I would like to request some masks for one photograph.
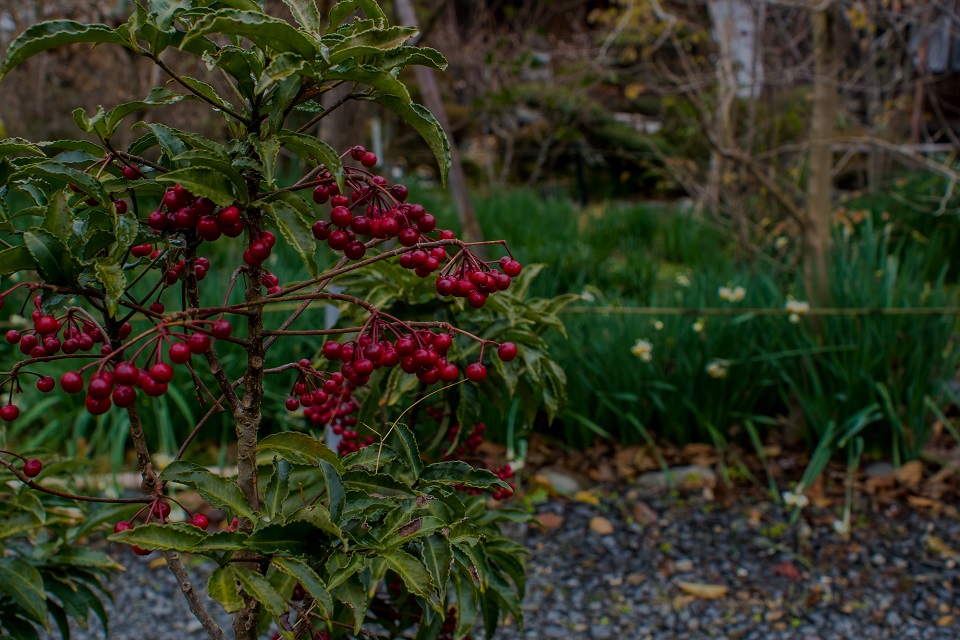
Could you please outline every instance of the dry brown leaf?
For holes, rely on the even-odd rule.
[[[149,569],[154,570],[165,568],[167,565],[166,559],[162,556],[149,561],[148,566]]]
[[[674,610],[678,610],[682,609],[690,604],[696,600],[695,596],[685,595],[680,595],[682,596],[677,596],[672,599],[672,606]]]
[[[659,519],[657,512],[644,502],[638,501],[633,503],[631,510],[632,516],[636,522],[646,525],[656,523]]]
[[[944,627],[952,626],[955,620],[955,616],[951,615],[945,615],[938,618],[937,622],[937,626]]]
[[[679,588],[685,593],[694,597],[704,599],[716,599],[725,597],[728,592],[728,587],[724,585],[720,585],[712,584],[683,582],[681,581],[677,583]]]
[[[600,535],[610,535],[614,533],[614,528],[611,522],[607,519],[600,516],[596,516],[590,520],[589,526],[591,530]]]
[[[919,486],[922,480],[923,476],[924,467],[922,462],[918,460],[913,460],[902,465],[897,472],[898,479],[906,488],[913,489]]]
[[[944,540],[934,535],[928,535],[926,539],[926,546],[930,551],[946,558],[951,558],[957,556],[958,552],[950,547]]]
[[[537,516],[537,519],[542,526],[548,529],[553,529],[561,527],[564,522],[564,517],[561,515],[553,513],[544,513]]]
[[[942,507],[942,502],[925,497],[909,495],[907,499],[908,504],[915,508],[938,508]]]

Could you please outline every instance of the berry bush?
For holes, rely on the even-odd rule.
[[[32,491],[60,501],[113,502],[128,509],[113,525],[111,538],[139,555],[163,554],[193,613],[214,640],[228,637],[199,599],[181,555],[203,556],[215,565],[205,589],[234,618],[232,637],[251,640],[269,632],[287,638],[387,637],[468,638],[481,618],[488,638],[507,612],[519,620],[524,578],[521,548],[500,535],[500,523],[526,517],[512,509],[487,509],[487,499],[512,495],[511,469],[491,471],[465,461],[483,438],[477,422],[459,453],[428,463],[402,416],[360,434],[361,407],[376,400],[370,381],[404,376],[419,388],[421,400],[448,386],[484,386],[491,362],[500,373],[524,360],[523,345],[490,339],[445,319],[415,319],[351,293],[350,278],[388,263],[432,284],[437,294],[465,311],[480,309],[508,291],[524,270],[502,241],[465,243],[409,198],[408,189],[377,174],[380,158],[360,145],[339,152],[309,133],[319,121],[356,99],[379,103],[410,124],[433,150],[445,175],[450,147],[432,114],[413,102],[398,73],[408,65],[446,66],[438,51],[403,45],[416,29],[392,25],[374,0],[342,0],[322,19],[313,0],[285,0],[297,26],[270,15],[252,0],[136,2],[133,15],[119,28],[61,20],[34,25],[12,43],[0,68],[0,77],[41,50],[77,43],[112,44],[154,61],[177,91],[158,86],[143,100],[73,115],[86,139],[34,143],[20,139],[0,140],[0,276],[21,275],[0,294],[0,301],[29,311],[30,325],[4,337],[21,356],[0,379],[6,391],[0,419],[8,423],[20,420],[19,395],[29,381],[42,394],[80,394],[90,415],[126,414],[143,496],[114,499],[83,495],[52,485],[58,467],[14,452],[0,451],[0,465]],[[169,464],[155,469],[143,405],[175,389],[190,389],[205,410]],[[163,125],[158,116],[132,124],[144,134],[124,149],[113,140],[130,116],[185,100],[205,102],[225,123],[230,139],[216,140]],[[191,445],[218,413],[229,415],[235,427],[235,474],[220,475],[191,460]],[[19,573],[34,597],[16,623],[44,625],[87,610],[38,572]],[[314,431],[262,432],[265,404],[278,394]],[[297,323],[315,302],[350,308],[357,323],[329,329]],[[287,282],[268,269],[278,242],[300,255],[308,276]],[[233,243],[243,255],[227,281],[208,279],[214,243]],[[202,59],[213,77],[207,81],[178,74],[168,49]],[[286,362],[271,358],[282,341],[315,342],[315,357]],[[282,150],[307,166],[293,185],[277,182]],[[176,486],[194,489],[210,508],[190,511],[176,499]],[[339,255],[332,267],[317,264],[318,242]],[[276,324],[264,316],[274,304],[294,309]],[[16,599],[21,590],[0,571],[0,590]],[[345,86],[341,99],[323,106],[322,95]],[[226,515],[226,528],[211,526],[213,509]],[[462,395],[458,413],[466,418],[472,395]],[[339,437],[337,452],[327,446],[323,434]],[[50,375],[53,366],[70,368],[58,378]]]

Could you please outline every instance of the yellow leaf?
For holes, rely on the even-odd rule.
[[[638,98],[647,91],[645,85],[638,83],[631,83],[626,86],[624,90],[624,96],[629,100],[634,100]]]
[[[579,491],[574,495],[574,499],[579,502],[590,504],[596,506],[600,504],[600,500],[595,494],[589,491]]]
[[[598,516],[591,519],[589,525],[591,530],[600,535],[610,535],[614,533],[614,528],[612,524],[608,519]]]
[[[702,599],[716,599],[725,597],[728,592],[728,587],[724,585],[709,584],[703,583],[678,582],[679,587],[684,593]]]
[[[932,552],[947,558],[953,557],[959,554],[951,548],[945,541],[938,537],[933,535],[928,535],[926,541],[927,548]]]

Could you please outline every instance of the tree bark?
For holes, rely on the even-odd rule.
[[[836,29],[838,20],[837,8],[831,3],[813,8],[812,19],[815,67],[813,106],[811,123],[807,213],[805,217],[803,233],[804,263],[804,275],[808,298],[816,306],[823,306],[829,302],[829,250],[831,239],[832,197],[833,180],[832,175],[833,160],[832,151],[835,134],[834,124],[838,103],[838,50]]]
[[[458,149],[451,136],[450,141],[451,167],[448,177],[449,187],[453,197],[464,239],[470,242],[482,241],[483,235],[470,196]],[[432,70],[422,66],[414,66],[416,80],[426,107],[431,111],[446,133],[451,130],[436,78]],[[410,0],[395,0],[395,8],[400,22],[405,25],[419,27],[414,8]],[[474,248],[481,251],[483,246]]]

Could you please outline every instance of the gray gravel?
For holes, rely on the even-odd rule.
[[[558,514],[564,525],[551,529],[524,527],[511,532],[530,549],[524,631],[511,624],[498,633],[497,640],[572,638],[633,640],[660,639],[798,640],[891,639],[953,640],[960,637],[960,594],[955,559],[928,541],[933,535],[952,549],[960,549],[960,522],[945,516],[931,516],[895,507],[882,514],[863,514],[857,521],[848,543],[831,529],[829,512],[811,512],[810,522],[793,529],[783,527],[784,516],[777,507],[767,504],[721,507],[698,498],[648,499],[638,511],[635,499],[613,496],[597,505],[566,501],[550,501],[537,506],[538,514]],[[115,581],[110,640],[198,640],[206,637],[188,610],[171,575],[164,569],[150,569],[142,559],[123,553],[119,557],[130,569]],[[679,582],[723,585],[729,589],[725,597],[709,600],[685,595]],[[598,515],[609,520],[615,533],[601,536],[590,529],[589,521]],[[79,640],[104,638],[96,623],[73,636]],[[628,514],[649,515],[651,509],[657,521],[639,524]],[[222,623],[229,624],[219,605],[211,605]],[[206,581],[201,569],[193,568],[200,585]]]

